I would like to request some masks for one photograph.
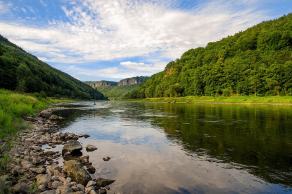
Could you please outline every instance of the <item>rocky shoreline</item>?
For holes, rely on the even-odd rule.
[[[109,189],[109,185],[115,181],[101,178],[94,179],[91,175],[95,173],[95,169],[89,159],[89,155],[83,155],[81,151],[83,147],[77,139],[90,137],[87,135],[79,135],[71,133],[64,133],[60,132],[58,122],[64,119],[54,113],[61,108],[51,108],[41,112],[36,118],[29,117],[25,119],[33,126],[31,128],[20,132],[17,136],[9,153],[10,161],[7,167],[7,173],[1,176],[2,183],[6,188],[5,192],[24,194],[34,193],[39,194],[105,194]],[[86,151],[91,152],[97,150],[96,146],[90,145],[86,145]],[[53,150],[57,146],[63,147],[61,150]],[[49,147],[53,149],[44,149],[44,146]],[[60,160],[65,161],[60,163]]]

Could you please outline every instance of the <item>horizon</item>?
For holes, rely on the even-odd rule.
[[[204,46],[209,42],[217,41],[225,37],[246,29],[258,23],[276,18],[291,13],[292,2],[288,0],[281,0],[276,2],[259,0],[227,1],[216,1],[212,0],[206,1],[199,0],[195,1],[185,0],[181,1],[173,0],[158,1],[154,0],[142,1],[138,0],[97,1],[87,0],[81,2],[77,0],[73,1],[63,0],[56,1],[36,0],[23,1],[19,0],[11,1],[0,0],[0,20],[1,34],[11,41],[50,65],[82,81],[118,81],[122,79],[140,76],[150,76],[163,70],[167,63],[178,58],[189,49]]]

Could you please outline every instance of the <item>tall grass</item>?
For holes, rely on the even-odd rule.
[[[8,136],[13,134],[23,126],[23,117],[32,115],[37,111],[41,109],[46,107],[47,103],[45,99],[39,99],[33,96],[30,96],[26,94],[21,94],[5,90],[0,90],[0,139],[2,139]]]
[[[27,116],[32,116],[42,109],[46,108],[49,104],[62,101],[62,100],[48,98],[40,97],[28,94],[18,93],[6,90],[0,89],[0,140],[10,136],[16,133],[21,128],[25,127],[25,123],[23,122],[23,118]]]

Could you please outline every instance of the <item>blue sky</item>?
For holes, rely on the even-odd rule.
[[[272,19],[292,12],[292,0],[0,0],[0,24],[1,34],[10,40],[49,64],[83,81],[92,80],[118,80],[123,78],[141,75],[151,75],[163,70],[166,64],[170,61],[180,57],[182,53],[189,49],[204,46],[209,42],[218,40],[224,37],[245,29],[262,21]]]

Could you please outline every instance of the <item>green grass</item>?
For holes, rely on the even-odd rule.
[[[19,130],[27,126],[26,125],[23,118],[27,116],[32,116],[41,110],[46,108],[53,103],[62,102],[66,99],[57,99],[40,97],[36,95],[18,93],[6,90],[0,89],[0,140],[8,138],[13,135]]]
[[[231,103],[250,104],[291,104],[292,106],[292,96],[266,96],[262,97],[258,96],[233,96],[227,97],[219,96],[221,97],[201,96],[188,96],[184,97],[171,97],[151,98],[147,98],[142,100],[142,101],[153,102],[158,102],[179,103]]]

